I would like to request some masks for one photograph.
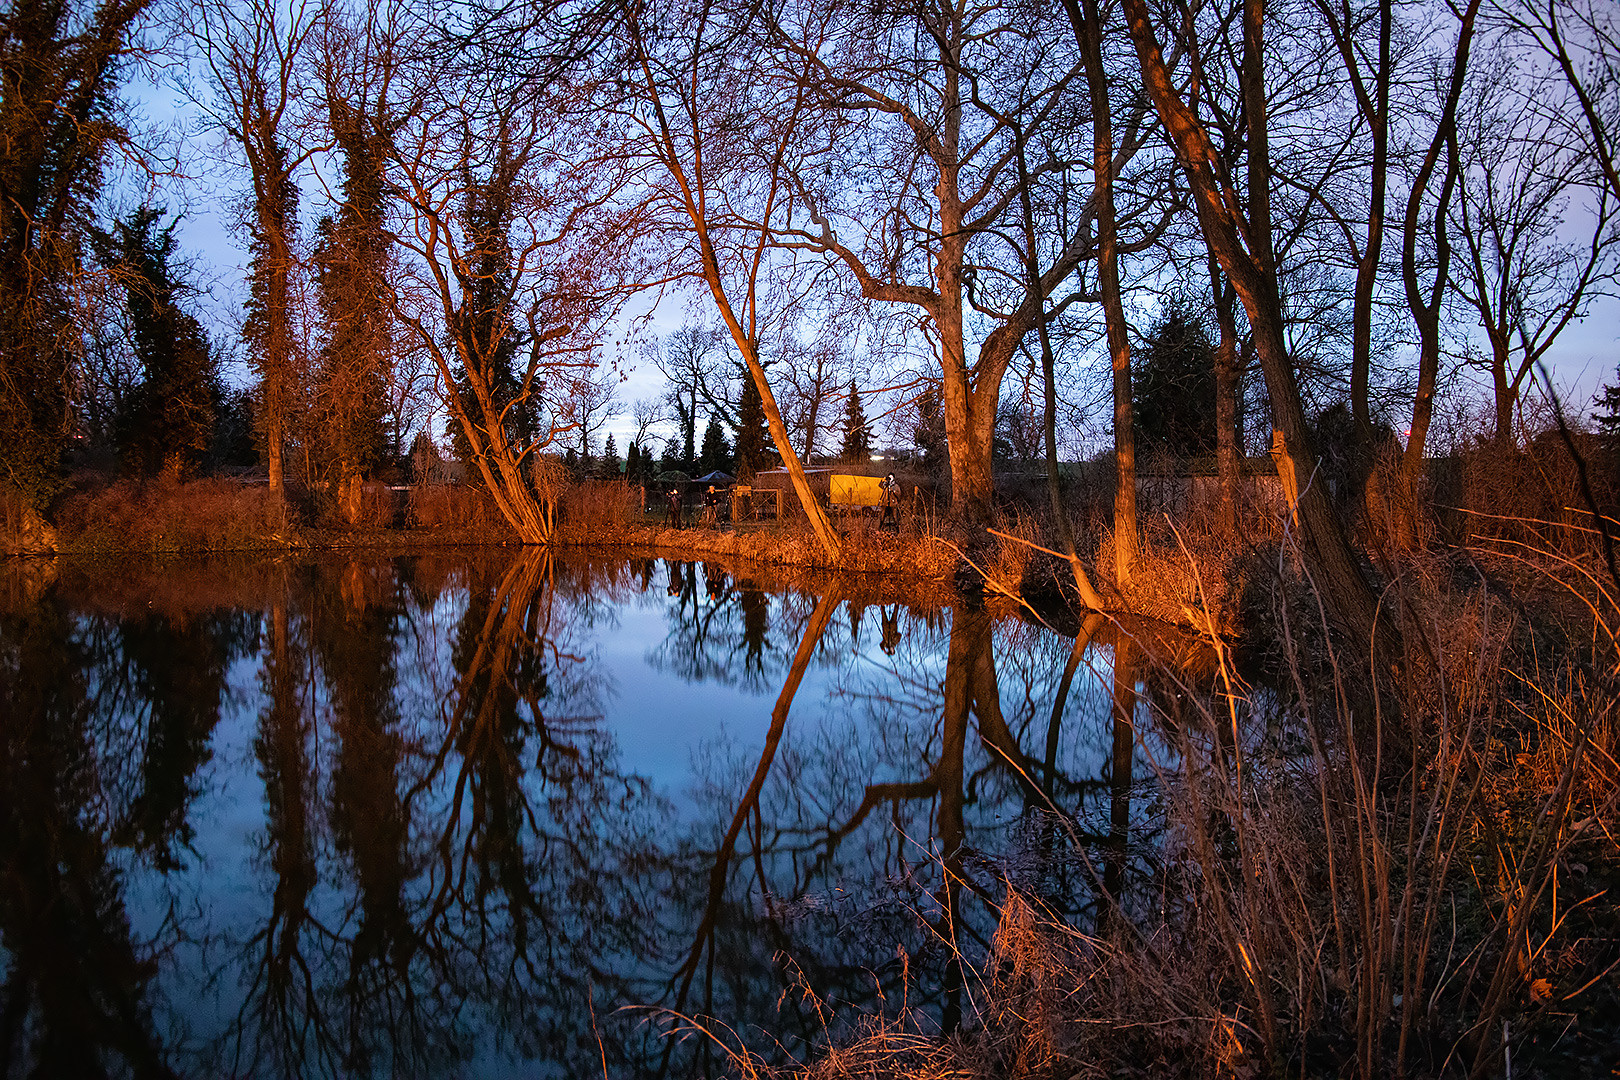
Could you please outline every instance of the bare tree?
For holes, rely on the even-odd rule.
[[[504,516],[525,543],[547,544],[554,524],[550,489],[530,481],[536,454],[574,432],[583,445],[607,417],[614,382],[597,371],[599,351],[636,270],[637,211],[618,198],[626,173],[601,157],[589,131],[557,121],[571,111],[573,90],[564,82],[538,81],[471,56],[449,72],[426,60],[414,74],[424,105],[405,116],[390,145],[390,177],[409,215],[390,236],[405,258],[386,295],[392,310],[437,370],[444,402],[474,468]]]
[[[1450,282],[1452,248],[1449,227],[1450,208],[1462,170],[1458,125],[1458,113],[1470,58],[1481,0],[1473,0],[1460,12],[1448,68],[1442,68],[1441,106],[1433,126],[1433,133],[1408,191],[1402,227],[1401,275],[1408,306],[1418,334],[1418,370],[1408,437],[1397,477],[1400,489],[1394,516],[1397,542],[1409,548],[1417,543],[1419,509],[1417,503],[1441,354],[1441,316]],[[1425,207],[1431,186],[1438,179],[1439,187],[1431,207]],[[1425,293],[1425,271],[1430,279]]]
[[[1372,642],[1377,604],[1322,485],[1312,483],[1317,459],[1306,420],[1293,360],[1286,343],[1285,322],[1271,217],[1271,183],[1264,59],[1265,0],[1245,0],[1242,16],[1244,50],[1239,65],[1248,149],[1244,187],[1223,165],[1205,122],[1189,104],[1167,65],[1145,0],[1121,0],[1146,89],[1170,137],[1192,193],[1204,239],[1245,308],[1281,441],[1277,448],[1282,465],[1307,480],[1296,502],[1305,558],[1333,616],[1356,642]]]
[[[777,95],[768,108],[760,109],[759,81],[729,61],[745,27],[729,23],[721,9],[709,6],[652,10],[626,4],[620,8],[624,66],[628,71],[611,103],[627,133],[627,159],[659,173],[648,204],[684,246],[675,257],[679,273],[700,278],[759,392],[771,437],[790,475],[798,498],[825,553],[836,561],[841,543],[808,483],[761,361],[761,345],[772,317],[765,292],[776,223],[793,209],[788,152],[809,112],[804,92]]]
[[[1563,114],[1567,136],[1596,166],[1612,197],[1620,199],[1620,27],[1612,5],[1605,0],[1492,0],[1492,18],[1516,32],[1516,40],[1548,56],[1563,75],[1575,99],[1575,109]]]
[[[1092,187],[1096,218],[1097,254],[1097,278],[1112,372],[1116,482],[1114,525],[1115,581],[1121,587],[1129,584],[1138,554],[1137,500],[1129,334],[1120,290],[1119,243],[1114,186],[1116,168],[1108,74],[1103,63],[1104,28],[1097,0],[1065,0],[1065,9],[1083,58],[1092,124]],[[1055,392],[1048,359],[1048,426],[1055,411]],[[1049,457],[1055,460],[1055,438],[1048,431]],[[1070,542],[1070,558],[1079,581],[1079,566]],[[1055,467],[1050,482],[1056,496]],[[1043,356],[1050,351],[1043,341]]]
[[[648,353],[654,364],[671,384],[669,402],[676,412],[684,445],[684,460],[695,460],[698,406],[700,402],[708,406],[711,415],[734,425],[734,412],[716,416],[716,400],[724,402],[725,394],[716,394],[716,384],[725,382],[723,369],[730,366],[723,345],[727,335],[724,326],[702,326],[687,322],[660,341],[652,342]]]
[[[304,0],[285,5],[274,0],[250,0],[243,4],[209,0],[181,10],[210,75],[211,98],[202,103],[246,168],[252,191],[245,223],[251,240],[250,297],[243,333],[261,381],[260,415],[271,491],[279,498],[284,495],[284,453],[294,401],[305,373],[294,318],[298,186],[294,174],[315,149],[294,150],[289,130],[298,109],[300,64],[317,28],[320,8]]]
[[[1365,443],[1372,439],[1370,384],[1374,295],[1379,276],[1384,236],[1389,171],[1392,84],[1395,76],[1393,0],[1374,0],[1363,7],[1353,7],[1348,0],[1315,0],[1340,57],[1361,119],[1366,125],[1371,143],[1368,170],[1365,229],[1358,249],[1352,252],[1356,273],[1352,315],[1353,329],[1350,398],[1353,417]],[[1374,42],[1370,57],[1367,42],[1370,27]]]
[[[635,426],[635,434],[631,440],[632,444],[638,446],[644,454],[647,450],[649,435],[653,428],[666,422],[669,418],[665,402],[662,398],[651,397],[639,399],[631,404],[630,417]]]
[[[805,461],[811,461],[827,428],[840,387],[850,383],[853,367],[850,357],[820,334],[816,340],[807,343],[794,339],[785,340],[777,349],[777,362],[787,425],[797,436],[800,453]]]
[[[1561,75],[1524,70],[1511,54],[1499,54],[1474,78],[1463,112],[1463,157],[1453,224],[1462,245],[1460,266],[1451,288],[1476,315],[1487,339],[1487,354],[1475,361],[1492,379],[1496,442],[1507,446],[1523,382],[1566,327],[1583,316],[1593,299],[1612,291],[1620,261],[1620,229],[1616,229],[1620,193],[1612,193],[1583,145],[1571,146],[1561,137],[1574,110]]]
[[[595,443],[595,437],[605,424],[622,412],[622,404],[616,397],[618,378],[612,371],[593,370],[589,372],[582,372],[569,381],[568,393],[559,400],[556,412],[558,431],[572,431],[581,456],[589,456]]]
[[[1023,339],[1034,329],[1040,313],[1093,249],[1090,209],[1063,221],[1042,221],[1042,235],[1059,230],[1040,255],[1039,289],[1027,289],[1025,263],[1002,239],[1019,236],[1015,135],[1056,157],[1039,171],[1080,157],[1067,142],[1071,129],[1054,121],[1083,65],[1051,12],[1040,8],[920,4],[856,11],[822,0],[802,0],[779,13],[768,27],[772,77],[803,92],[818,116],[818,141],[800,144],[793,173],[808,219],[781,233],[781,242],[821,256],[852,280],[864,299],[915,310],[940,364],[954,510],[967,521],[988,521],[993,483],[992,447],[1002,380]],[[1124,139],[1118,158],[1128,161],[1136,146]]]

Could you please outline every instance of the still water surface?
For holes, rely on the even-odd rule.
[[[862,1017],[908,1010],[922,1031],[951,1029],[972,1011],[960,965],[982,959],[1007,887],[1034,892],[1081,925],[1097,918],[1099,886],[1118,891],[1126,862],[1152,858],[1146,778],[1169,754],[1131,729],[1140,677],[1108,630],[1080,642],[1024,620],[993,619],[981,609],[863,601],[855,585],[811,592],[734,576],[713,565],[652,560],[584,563],[490,553],[220,563],[7,565],[0,572],[0,1045],[5,1075],[360,1076],[685,1076],[723,1073],[724,1052],[675,1017],[717,1017],[766,1058],[807,1057]]]

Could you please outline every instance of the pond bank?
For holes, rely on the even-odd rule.
[[[313,508],[272,499],[267,489],[214,479],[180,483],[84,485],[61,499],[45,521],[0,520],[0,552],[15,554],[236,553],[367,550],[410,552],[442,548],[519,546],[517,539],[489,505],[468,492],[411,502],[408,528],[379,516],[356,527],[311,526]],[[996,535],[957,529],[938,536],[917,517],[887,531],[865,516],[840,520],[844,552],[834,565],[803,521],[669,527],[617,504],[582,503],[562,515],[555,542],[559,550],[683,559],[729,559],[767,567],[893,578],[933,596],[954,592],[979,593],[1014,604],[1025,598],[1042,610],[1076,609],[1068,566],[1037,548],[1053,545],[1037,513],[1012,512],[999,521]],[[1143,539],[1138,574],[1126,587],[1116,587],[1100,569],[1112,566],[1112,544],[1106,531],[1093,539],[1085,558],[1112,610],[1232,635],[1244,580],[1230,540],[1155,534],[1150,524]]]

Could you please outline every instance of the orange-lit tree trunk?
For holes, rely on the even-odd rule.
[[[1321,483],[1313,483],[1316,459],[1292,360],[1284,338],[1284,320],[1271,231],[1266,107],[1263,56],[1264,0],[1246,0],[1243,19],[1245,47],[1241,78],[1249,141],[1247,189],[1241,200],[1232,180],[1218,168],[1216,152],[1204,123],[1183,100],[1163,58],[1145,0],[1122,0],[1145,86],[1173,144],[1192,193],[1204,239],[1244,305],[1276,421],[1295,472],[1306,481],[1298,502],[1301,545],[1316,585],[1335,621],[1357,641],[1371,643],[1377,603]]]
[[[800,504],[826,557],[835,563],[842,555],[841,541],[810,485],[759,357],[764,317],[761,293],[772,252],[775,221],[792,207],[785,155],[807,106],[803,92],[791,97],[784,112],[765,120],[763,180],[750,206],[720,191],[720,178],[725,175],[725,133],[712,133],[705,123],[726,124],[726,95],[743,95],[746,88],[736,85],[737,72],[708,68],[713,56],[707,19],[699,19],[690,40],[681,42],[672,56],[661,55],[642,25],[639,8],[624,11],[634,74],[633,99],[640,107],[626,110],[641,130],[647,152],[666,179],[661,200],[674,204],[697,248],[697,267],[683,269],[701,278],[759,394],[772,441],[787,471]],[[666,99],[674,95],[680,108],[666,108]]]
[[[1117,586],[1129,585],[1138,555],[1137,488],[1129,338],[1122,298],[1118,265],[1119,245],[1114,192],[1114,141],[1107,73],[1103,66],[1101,17],[1096,0],[1064,0],[1070,21],[1083,54],[1092,120],[1093,142],[1093,201],[1096,216],[1097,274],[1112,373],[1113,416],[1116,474],[1114,513],[1114,572]]]
[[[278,499],[284,496],[284,454],[289,420],[302,375],[293,323],[294,240],[297,228],[298,186],[293,174],[311,152],[290,153],[285,132],[298,90],[295,80],[300,58],[317,20],[311,6],[301,1],[286,7],[271,0],[252,0],[243,4],[209,2],[192,9],[191,35],[199,43],[219,104],[213,115],[247,165],[252,192],[248,230],[251,236],[250,298],[243,337],[249,344],[260,374],[262,431],[270,490]]]

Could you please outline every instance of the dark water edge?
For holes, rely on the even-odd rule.
[[[1114,708],[1114,647],[1106,631],[1085,643],[974,607],[872,602],[859,585],[802,586],[734,576],[718,565],[662,560],[554,560],[533,552],[458,551],[379,557],[353,553],[255,560],[67,560],[1,570],[0,918],[7,1074],[549,1076],[714,1075],[725,1057],[710,1039],[665,1037],[681,1016],[719,1018],[767,1058],[805,1058],[865,1018],[907,1009],[922,1030],[950,1030],[963,1014],[963,963],[984,955],[1009,885],[1084,926],[1096,918],[1098,881],[1067,844],[1079,834],[1116,886],[1131,862],[1153,859],[1152,813],[1140,781],[1168,758]]]

